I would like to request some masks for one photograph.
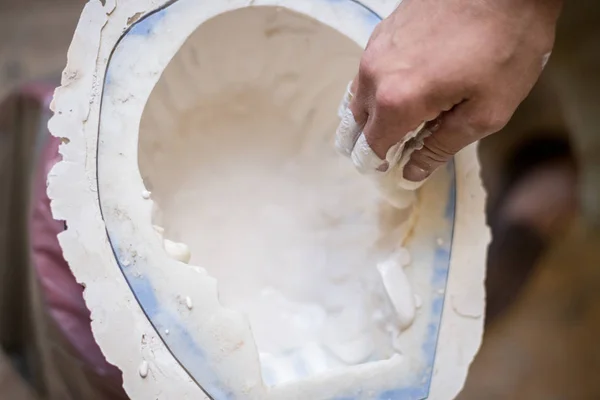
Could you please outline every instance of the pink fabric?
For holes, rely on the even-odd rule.
[[[62,255],[62,251],[57,238],[58,234],[64,230],[64,223],[53,219],[50,208],[50,201],[46,192],[46,178],[53,165],[61,159],[58,150],[60,140],[49,135],[47,141],[42,149],[35,178],[33,192],[30,237],[32,252],[32,260],[42,288],[47,308],[59,327],[78,352],[81,359],[89,365],[99,376],[104,376],[120,385],[121,377],[120,371],[112,365],[108,364],[93,337],[90,324],[90,313],[83,300],[83,288],[76,281]]]

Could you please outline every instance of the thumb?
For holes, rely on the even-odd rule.
[[[422,181],[428,177],[439,167],[447,162],[460,150],[484,136],[475,124],[471,124],[469,116],[473,115],[470,103],[466,102],[460,104],[449,111],[444,113],[434,121],[428,124],[425,129],[428,129],[433,133],[423,140],[423,147],[413,152],[410,159],[404,168],[403,175],[406,180],[416,182]]]

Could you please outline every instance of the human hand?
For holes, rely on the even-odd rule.
[[[362,58],[358,73],[349,91],[355,94],[346,100],[349,104],[336,135],[336,145],[339,151],[350,157],[361,172],[386,172],[390,165],[385,160],[389,150],[425,121],[429,121],[420,137],[423,142],[412,154],[404,169],[404,179],[415,182],[422,181],[464,147],[504,127],[518,106],[531,90],[549,57],[554,42],[555,28],[563,0],[404,0],[397,9],[375,29]]]

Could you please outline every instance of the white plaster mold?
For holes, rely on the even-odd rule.
[[[51,107],[55,114],[49,125],[54,136],[66,138],[60,148],[63,160],[51,170],[48,180],[54,218],[67,221],[68,230],[59,236],[64,255],[78,281],[85,285],[84,299],[92,314],[92,332],[108,360],[122,370],[125,390],[132,399],[203,399],[208,392],[213,399],[362,399],[391,398],[415,379],[415,371],[424,372],[414,349],[424,344],[427,321],[420,317],[429,313],[437,299],[446,297],[443,309],[428,398],[442,400],[454,398],[463,385],[470,364],[480,345],[483,327],[485,258],[489,235],[484,216],[485,195],[481,183],[475,145],[456,155],[453,168],[438,173],[421,190],[411,229],[396,227],[394,239],[402,238],[412,255],[411,263],[394,273],[406,275],[416,295],[396,300],[417,306],[416,316],[408,313],[405,320],[416,321],[394,344],[398,354],[387,359],[329,370],[318,375],[270,387],[264,383],[257,348],[247,315],[220,304],[214,270],[204,265],[196,266],[196,245],[171,231],[166,216],[172,209],[160,199],[166,194],[164,187],[147,187],[141,173],[149,173],[151,183],[178,179],[151,167],[158,158],[144,160],[145,154],[138,153],[145,123],[165,132],[172,121],[167,118],[152,118],[152,92],[162,90],[159,80],[166,69],[177,70],[186,78],[174,84],[177,95],[165,100],[166,114],[175,115],[188,108],[198,93],[210,94],[211,88],[220,89],[214,82],[193,81],[195,65],[189,64],[193,51],[183,55],[178,53],[197,29],[225,15],[238,12],[279,12],[291,21],[299,21],[299,27],[316,26],[347,38],[350,57],[344,65],[323,61],[320,73],[332,78],[331,87],[342,95],[356,62],[372,31],[374,20],[365,17],[364,7],[351,0],[226,0],[206,2],[183,0],[169,2],[160,0],[90,1],[85,6],[68,54],[68,63]],[[432,284],[432,266],[436,247],[451,253],[448,280]],[[456,188],[454,224],[449,233],[438,226],[454,172]],[[366,5],[384,17],[393,9],[395,1],[365,0]],[[363,361],[362,351],[371,345],[358,341],[356,347],[339,349],[349,359]],[[237,69],[247,55],[241,54],[238,59],[232,59],[228,70],[214,71],[215,81]],[[156,307],[140,307],[139,296],[146,289],[145,296],[156,299]],[[320,146],[333,146],[336,104],[332,104],[331,143],[323,141]],[[151,31],[144,31],[143,21],[155,17]],[[152,338],[149,345],[140,346],[139,337]],[[252,81],[241,75],[240,85]],[[300,101],[298,109],[311,108]],[[225,38],[213,38],[230,46]],[[365,267],[377,272],[375,265]],[[139,291],[137,299],[131,288]]]

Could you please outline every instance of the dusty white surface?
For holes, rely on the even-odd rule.
[[[49,178],[55,217],[67,220],[69,228],[60,238],[66,258],[79,281],[86,284],[85,299],[92,312],[94,333],[108,359],[123,370],[126,389],[132,398],[202,398],[201,391],[174,359],[149,323],[136,302],[115,262],[99,212],[95,162],[102,82],[109,56],[129,18],[140,16],[160,4],[141,0],[122,4],[93,2],[86,6],[69,54],[69,64],[63,76],[63,86],[57,92],[53,107],[57,114],[50,124],[53,134],[70,139],[61,149],[65,161],[56,166]],[[485,227],[483,209],[484,200],[474,148],[468,148],[457,157],[458,181],[457,221],[452,252],[452,273],[449,279],[448,293],[455,301],[445,303],[441,336],[454,339],[438,349],[431,399],[450,399],[460,389],[470,362],[479,345],[483,320],[476,312],[483,310],[483,281],[485,250],[489,237]],[[252,361],[252,346],[248,346],[241,366],[233,359],[214,366],[217,371],[231,371],[229,385],[247,398],[297,398],[326,399],[355,389],[357,383],[364,388],[360,397],[367,398],[376,388],[389,386],[405,368],[399,359],[367,365],[310,381],[276,388],[266,393],[255,377],[258,364]],[[244,6],[248,2],[230,1],[208,7],[184,0],[179,0],[172,20],[165,18],[166,30],[181,39],[165,38],[157,49],[157,73],[161,72],[172,55],[187,36],[186,32],[207,18],[229,9]],[[149,244],[148,253],[162,251],[161,240],[151,226],[150,219],[152,203],[139,195],[144,189],[140,176],[128,175],[128,169],[123,175],[133,177],[121,195],[128,206],[141,211],[131,213],[132,220],[139,217],[140,238]],[[189,272],[173,272],[161,288],[167,291],[169,282],[180,282],[179,291],[185,293],[183,300],[189,311],[186,319],[193,328],[202,330],[202,315],[214,301],[209,299],[213,292],[192,296],[195,279]],[[158,77],[135,76],[131,78],[143,94],[131,93],[133,99],[120,108],[119,123],[134,135],[145,101]],[[368,38],[352,21],[337,18],[329,10],[307,7],[308,2],[293,2],[295,8],[330,24],[363,46]],[[216,147],[207,155],[226,172],[229,166],[223,161],[237,149]],[[135,169],[137,140],[121,144],[131,171]],[[186,239],[192,250],[194,263],[204,252],[206,259],[217,256],[199,240],[197,245]],[[300,235],[310,236],[304,226],[311,220],[288,221],[271,216],[276,228],[282,223],[300,227]],[[256,222],[243,217],[241,227],[251,234]],[[319,138],[325,138],[324,130],[311,141],[307,141],[308,148],[318,148]],[[274,199],[286,205],[298,205],[281,193]],[[315,99],[307,99],[293,110],[306,110]],[[140,366],[148,363],[148,378],[140,379]],[[164,257],[164,268],[176,268],[179,264],[168,265],[166,254],[155,253],[157,258]],[[269,121],[278,126],[290,126],[290,120]],[[277,184],[277,175],[269,171],[253,171],[268,175]],[[222,187],[221,198],[237,195]],[[390,10],[390,4],[376,3],[374,8]],[[354,350],[342,349],[349,359],[356,355]],[[235,302],[239,288],[232,288],[231,302]],[[223,118],[221,122],[235,129],[230,118]],[[160,193],[153,188],[148,188],[160,202]],[[220,243],[240,242],[234,236]],[[140,346],[142,334],[151,339]],[[256,119],[246,119],[248,124],[264,122]],[[212,195],[218,192],[218,184],[212,184]],[[173,99],[187,105],[185,97]],[[204,178],[207,185],[212,181],[208,173]],[[299,182],[306,178],[299,172],[297,177]],[[246,334],[240,322],[240,337]],[[252,101],[253,106],[260,107],[261,101]],[[163,179],[174,179],[170,171]],[[231,254],[231,265],[239,261]],[[336,204],[329,204],[330,210],[337,210]],[[307,204],[314,201],[308,192]],[[117,174],[116,170],[107,169],[106,173]],[[197,135],[210,141],[210,135]],[[318,178],[326,183],[327,174]],[[268,147],[259,147],[260,151],[270,151]],[[224,269],[210,273],[229,273]],[[253,200],[262,199],[259,192]],[[220,229],[212,229],[217,237]],[[341,65],[349,72],[352,67]],[[269,240],[280,239],[274,234]],[[335,104],[331,112],[335,119]],[[193,118],[203,118],[201,112]],[[235,341],[235,329],[230,336]],[[197,282],[203,283],[200,273]],[[261,126],[250,126],[253,131]]]
[[[354,72],[362,51],[356,43],[325,26],[283,11],[248,10],[216,18],[204,24],[190,37],[166,69],[148,101],[141,124],[139,157],[141,172],[161,212],[158,224],[164,227],[166,236],[186,243],[194,256],[190,263],[201,266],[219,281],[219,299],[224,306],[247,313],[263,364],[265,379],[271,384],[306,377],[348,364],[387,359],[393,356],[392,335],[385,331],[385,323],[397,323],[375,266],[401,247],[410,226],[402,227],[410,213],[387,206],[372,184],[358,175],[333,149],[332,136],[338,121],[334,111],[345,83]],[[403,304],[401,325],[405,330],[415,317],[410,286],[406,280],[410,302]],[[294,358],[308,358],[303,373],[279,374]],[[381,226],[382,212],[395,223]],[[239,56],[244,68],[233,60]]]

